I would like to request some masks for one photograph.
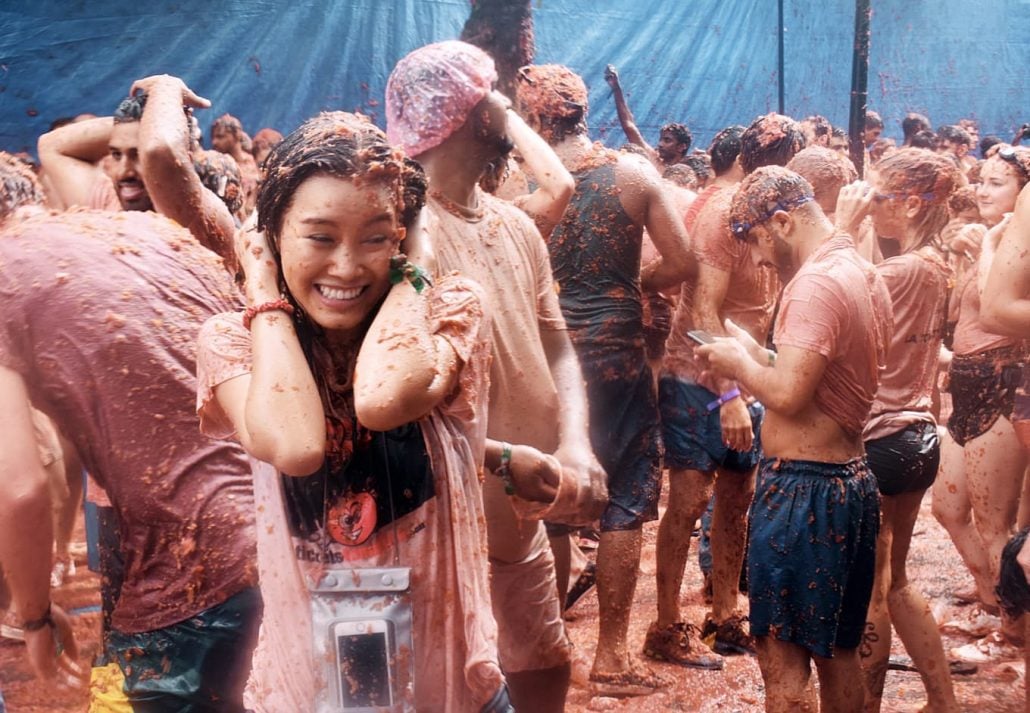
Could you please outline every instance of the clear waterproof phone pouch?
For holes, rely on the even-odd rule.
[[[414,660],[412,644],[412,609],[410,593],[410,569],[405,567],[334,569],[326,572],[317,586],[310,590],[316,662],[324,666],[326,685],[316,699],[316,713],[383,711],[397,712],[414,711]]]

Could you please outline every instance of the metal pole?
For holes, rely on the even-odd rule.
[[[864,131],[865,115],[867,105],[871,9],[870,0],[856,0],[850,112],[849,120],[850,156],[860,176],[864,176],[864,142],[862,136]]]
[[[778,113],[785,114],[785,96],[784,57],[784,36],[785,32],[784,23],[784,0],[778,0]]]

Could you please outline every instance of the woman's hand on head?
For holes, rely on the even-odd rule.
[[[856,236],[860,230],[862,221],[869,214],[871,204],[875,194],[868,182],[859,180],[841,188],[838,196],[835,214],[836,227],[847,232],[852,236]]]

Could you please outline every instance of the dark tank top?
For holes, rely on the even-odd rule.
[[[618,350],[643,347],[643,335],[640,275],[642,228],[627,215],[621,204],[615,178],[615,165],[614,161],[573,174],[577,188],[563,218],[548,240],[553,275],[559,289],[559,300],[571,338],[576,345]]]

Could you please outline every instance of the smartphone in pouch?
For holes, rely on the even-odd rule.
[[[692,330],[687,332],[687,336],[695,342],[700,345],[710,344],[715,342],[715,338],[709,333],[703,330]]]
[[[381,618],[336,622],[333,626],[333,638],[336,646],[337,666],[341,709],[345,711],[363,711],[393,706],[393,657],[390,622]]]

